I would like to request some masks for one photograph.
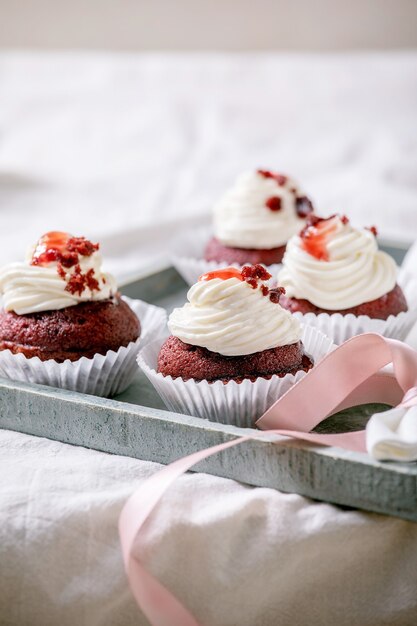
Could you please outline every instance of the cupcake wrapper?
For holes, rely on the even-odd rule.
[[[107,397],[122,392],[130,384],[137,368],[136,358],[139,349],[146,344],[149,340],[165,330],[166,324],[166,312],[162,309],[144,302],[123,297],[141,321],[141,335],[139,339],[125,347],[120,347],[117,351],[109,350],[105,355],[97,354],[92,358],[82,357],[76,361],[65,360],[62,364],[52,360],[43,361],[36,357],[28,358],[21,354],[14,354],[9,350],[0,351],[0,375],[13,380],[47,385],[93,395]]]
[[[352,314],[344,315],[337,313],[331,314],[323,313],[317,314],[311,313],[303,314],[298,312],[294,314],[302,324],[316,328],[333,340],[335,344],[339,345],[351,337],[368,332],[374,332],[390,338],[404,341],[417,320],[417,279],[401,271],[398,281],[403,290],[407,300],[409,308],[408,312],[403,312],[395,316],[391,316],[386,320],[373,319],[366,315],[356,316]]]
[[[219,380],[215,382],[187,380],[162,375],[156,371],[158,354],[167,335],[146,345],[138,354],[138,363],[165,403],[170,410],[207,419],[213,421],[245,427],[253,427],[257,419],[280,397],[293,385],[307,374],[302,370],[293,375],[288,374],[281,378],[275,375],[269,379],[259,378],[255,381],[245,380],[239,384],[233,380],[225,384]],[[302,339],[306,353],[311,356],[316,363],[335,347],[330,339],[312,327],[304,327]]]
[[[180,243],[181,254],[174,255],[172,258],[172,263],[178,272],[190,286],[194,284],[202,274],[222,268],[232,266],[238,268],[243,267],[237,263],[232,263],[211,261],[207,261],[203,258],[206,245],[212,235],[208,229],[193,229],[192,233],[189,232],[187,238],[183,238]],[[266,267],[272,276],[272,280],[276,280],[277,274],[281,268],[281,264],[274,264]]]

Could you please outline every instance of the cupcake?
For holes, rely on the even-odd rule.
[[[313,211],[312,203],[300,189],[294,180],[284,175],[265,170],[259,170],[241,175],[232,189],[228,191],[214,207],[214,227],[215,235],[209,242],[205,251],[205,260],[210,261],[243,264],[263,264],[267,266],[281,263],[285,250],[287,241],[304,226],[306,217]]]
[[[195,284],[201,274],[230,265],[241,267],[246,264],[264,264],[273,274],[277,271],[284,254],[287,241],[305,225],[306,218],[313,210],[312,203],[292,178],[266,170],[257,170],[240,175],[235,185],[214,207],[214,235],[207,244],[207,228],[194,229],[192,236],[181,240],[178,247],[182,251],[173,258],[173,264],[189,285]]]
[[[300,325],[292,315],[279,306],[279,300],[282,292],[281,288],[269,289],[266,282],[272,277],[262,265],[243,266],[241,271],[232,267],[215,271],[201,276],[198,282],[188,292],[189,302],[181,308],[174,309],[169,318],[168,326],[172,334],[163,345],[158,360],[158,372],[177,378],[213,381],[220,380],[226,383],[230,380],[240,382],[246,378],[253,380],[259,377],[283,376],[289,373],[295,374],[300,369],[307,371],[313,364],[302,349]]]
[[[168,323],[170,337],[148,345],[139,355],[139,363],[166,403],[169,408],[217,421],[249,426],[285,391],[311,368],[331,346],[331,341],[313,329],[303,330],[295,317],[280,306],[283,289],[268,287],[271,276],[263,266],[259,264],[240,269],[229,267],[205,274],[189,290],[187,303],[171,313]]]
[[[115,280],[111,275],[102,271],[99,244],[61,232],[48,232],[29,251],[25,262],[12,263],[0,269],[0,291],[3,296],[3,308],[0,312],[0,373],[17,379],[43,383],[94,392],[109,390],[113,393],[119,391],[130,382],[141,333],[141,324],[137,315],[138,307],[134,304],[135,312],[118,292]]]
[[[407,300],[402,288],[397,282],[398,269],[392,257],[378,249],[375,227],[359,229],[353,227],[346,216],[334,215],[326,219],[311,214],[304,229],[288,242],[282,268],[278,275],[278,282],[286,289],[280,304],[288,310],[301,315],[304,323],[315,324],[339,343],[359,332],[371,331],[392,333],[397,336],[395,328],[399,330],[402,339],[415,319],[415,312],[410,312]]]

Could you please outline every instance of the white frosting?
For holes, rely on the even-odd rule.
[[[391,291],[395,287],[397,276],[397,268],[393,258],[378,249],[376,239],[373,233],[366,229],[355,229],[348,223],[346,224],[337,216],[322,225],[326,230],[328,261],[315,258],[303,249],[303,240],[298,236],[294,236],[288,243],[283,262],[283,268],[278,275],[278,284],[286,289],[286,296],[307,300],[320,308],[337,311],[347,309],[378,298]]]
[[[216,278],[205,281],[200,281],[191,287],[187,295],[189,302],[182,307],[174,309],[169,318],[168,326],[172,334],[186,343],[206,348],[211,351],[227,356],[247,355],[275,347],[293,344],[299,341],[301,336],[300,324],[292,314],[282,308],[279,304],[271,302],[268,296],[263,295],[259,286],[254,289],[247,283],[234,277],[226,280]]]
[[[45,266],[38,265],[36,266],[30,265],[31,254],[29,254],[27,262],[18,262],[9,264],[0,269],[0,291],[3,295],[3,305],[6,311],[15,311],[18,315],[60,309],[87,301],[97,301],[110,298],[116,293],[117,287],[114,277],[101,271],[102,256],[95,251],[90,257],[81,256],[79,262],[82,274],[94,269],[94,278],[99,282],[99,290],[91,290],[87,287],[79,294],[73,294],[66,290],[67,280],[74,272],[74,267],[68,269],[64,268],[66,273],[65,279],[59,276],[56,262],[52,262]]]
[[[234,187],[224,195],[214,208],[214,229],[216,238],[224,245],[243,248],[269,249],[285,245],[290,238],[302,229],[306,221],[298,216],[296,210],[296,196],[303,196],[294,180],[288,178],[284,185],[280,185],[272,178],[267,178],[255,171],[246,173],[239,177]],[[279,211],[272,211],[265,204],[270,197],[279,197],[281,201],[281,207]]]

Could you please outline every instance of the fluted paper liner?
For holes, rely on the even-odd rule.
[[[207,419],[213,421],[245,427],[253,427],[256,420],[281,396],[307,373],[300,371],[295,374],[288,374],[281,378],[275,375],[269,379],[259,378],[255,381],[245,380],[239,383],[232,380],[225,384],[221,381],[214,382],[189,380],[185,381],[181,378],[173,378],[157,372],[157,357],[167,334],[145,346],[138,355],[138,363],[165,403],[170,410]],[[302,339],[306,353],[317,363],[329,352],[333,349],[334,345],[330,339],[314,328],[310,327],[303,327]]]
[[[212,234],[207,228],[188,230],[188,236],[183,238],[180,243],[181,254],[177,254],[172,257],[172,263],[179,273],[190,286],[194,284],[202,274],[222,268],[232,266],[240,269],[243,266],[236,263],[209,261],[204,260],[204,254],[205,248]],[[282,266],[280,263],[266,266],[274,281]]]
[[[65,360],[62,364],[52,360],[43,361],[36,357],[28,358],[21,354],[14,354],[9,350],[0,351],[0,376],[23,382],[37,383],[98,396],[109,397],[121,392],[129,385],[136,371],[137,366],[136,359],[139,349],[150,340],[165,330],[167,317],[164,309],[148,304],[140,300],[134,300],[123,297],[138,317],[141,323],[141,334],[138,340],[130,343],[125,347],[120,347],[117,351],[109,350],[105,355],[97,354],[92,358],[82,357],[76,361]]]
[[[293,313],[301,323],[316,328],[333,340],[335,344],[339,345],[351,337],[368,332],[378,333],[386,337],[404,341],[417,320],[417,279],[403,271],[399,273],[398,283],[404,292],[409,307],[408,311],[389,316],[387,320],[373,319],[366,315],[356,316],[352,314],[342,315],[338,313],[331,314],[325,313],[316,314],[312,313],[303,314],[298,312]]]

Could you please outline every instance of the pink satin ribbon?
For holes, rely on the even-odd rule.
[[[264,432],[251,434],[195,453],[176,461],[159,471],[141,485],[125,504],[119,519],[119,529],[124,562],[131,589],[139,606],[153,626],[202,626],[174,595],[146,570],[132,550],[140,551],[141,535],[140,531],[165,492],[176,479],[198,462],[216,453],[248,440],[263,437],[267,433],[283,435],[323,445],[336,446],[353,451],[366,452],[365,431],[335,434],[318,434],[309,432],[328,416],[345,408],[371,402],[377,402],[407,407],[417,403],[417,352],[405,344],[373,333],[368,333],[352,338],[330,353],[304,377],[266,411],[256,424]],[[379,371],[390,362],[394,364],[394,376],[388,375]]]

